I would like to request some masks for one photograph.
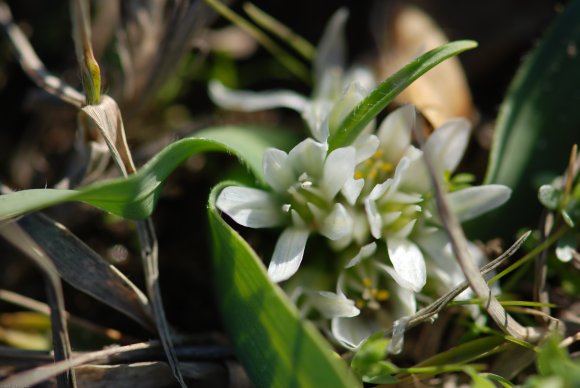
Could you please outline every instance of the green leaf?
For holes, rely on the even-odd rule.
[[[182,139],[171,144],[154,157],[137,173],[129,177],[100,182],[77,190],[33,189],[20,191],[0,196],[0,222],[64,202],[81,201],[117,215],[131,219],[145,219],[151,214],[156,204],[165,180],[176,168],[192,155],[207,152],[225,152],[233,154],[242,160],[257,178],[260,183],[264,183],[262,171],[262,156],[265,149],[269,147],[287,148],[291,143],[290,138],[282,132],[276,132],[255,128],[231,127],[220,127],[201,131],[194,137]]]
[[[383,337],[383,333],[379,333],[368,338],[355,355],[351,363],[351,367],[354,373],[361,377],[364,382],[379,384],[389,384],[396,383],[397,379],[393,376],[398,372],[398,368],[390,362],[385,360],[387,356],[390,340]]]
[[[481,338],[470,341],[454,347],[447,351],[438,354],[423,361],[414,367],[439,366],[449,364],[461,364],[471,362],[496,349],[505,342],[504,338],[497,336],[488,336],[490,337]]]
[[[330,150],[351,144],[370,121],[380,113],[390,102],[408,86],[422,75],[443,61],[464,51],[477,47],[477,43],[473,41],[465,40],[449,43],[425,53],[411,62],[384,81],[376,88],[362,101],[354,108],[344,120],[337,131],[329,137],[329,142]]]
[[[580,363],[573,361],[566,349],[559,346],[561,338],[559,335],[552,335],[540,349],[537,360],[537,365],[541,376],[557,376],[563,379],[568,384],[565,386],[579,386],[580,382]]]
[[[469,374],[472,379],[472,385],[470,385],[474,388],[496,388],[495,384],[486,377],[483,376],[477,373],[477,371],[472,368],[466,368],[466,372]]]
[[[250,247],[220,216],[215,206],[215,202],[218,192],[229,184],[223,183],[212,190],[209,201],[208,212],[213,239],[215,275],[218,302],[226,329],[236,350],[238,357],[256,386],[271,387],[356,387],[361,385],[349,371],[338,355],[332,352],[329,345],[311,324],[301,319],[296,309],[287,299],[279,287],[269,280],[265,267]]]
[[[580,101],[580,51],[580,1],[572,1],[519,70],[510,87],[499,114],[485,183],[505,184],[513,189],[512,198],[501,210],[501,215],[498,211],[488,218],[485,226],[497,234],[497,228],[501,227],[506,232],[513,233],[516,227],[526,225],[536,220],[541,209],[536,197],[538,187],[533,183],[540,174],[555,172],[559,175],[565,170],[572,145],[580,141],[580,112],[578,108]],[[509,214],[509,220],[500,216]]]

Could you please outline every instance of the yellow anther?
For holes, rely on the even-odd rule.
[[[363,299],[357,299],[355,303],[355,306],[359,309],[361,309],[365,307],[366,303]]]
[[[364,161],[365,166],[370,167],[374,162],[373,160],[369,159],[368,159]]]
[[[383,149],[378,149],[373,155],[372,157],[377,159],[381,157],[382,156],[384,152]]]
[[[382,172],[388,173],[393,171],[394,169],[394,168],[393,164],[385,162],[382,162],[379,167]]]
[[[376,168],[373,168],[368,172],[367,177],[372,180],[373,180],[377,177],[378,173],[378,172]]]
[[[355,171],[354,176],[354,178],[358,180],[359,179],[363,178],[364,176],[364,174],[363,173],[359,171]]]
[[[389,291],[385,290],[386,289],[376,290],[375,298],[376,300],[381,302],[385,301],[389,299],[390,295]]]
[[[365,288],[370,288],[372,285],[372,279],[368,277],[366,277],[362,279],[362,283]]]

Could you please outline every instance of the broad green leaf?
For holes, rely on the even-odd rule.
[[[505,184],[513,189],[512,198],[501,210],[501,214],[495,211],[493,220],[489,219],[489,228],[497,233],[497,228],[504,226],[504,232],[514,233],[516,227],[535,222],[541,209],[537,199],[538,179],[547,173],[560,175],[566,167],[572,144],[580,142],[580,71],[580,1],[572,1],[519,70],[510,87],[499,114],[485,183]],[[499,217],[509,213],[509,220]]]
[[[214,188],[209,199],[208,214],[213,238],[215,283],[217,288],[217,300],[226,328],[239,358],[255,385],[261,387],[356,387],[361,385],[349,371],[344,363],[337,354],[333,353],[329,345],[311,324],[301,319],[296,309],[291,304],[278,286],[269,280],[265,267],[251,248],[220,216],[215,206],[215,201],[218,194],[228,183],[224,183]]]
[[[344,120],[337,131],[329,137],[330,150],[351,144],[370,121],[374,118],[399,94],[408,86],[422,75],[443,61],[464,51],[477,47],[477,43],[473,41],[466,40],[449,43],[425,53],[414,60],[385,80],[354,108]]]
[[[171,144],[154,157],[137,173],[129,177],[100,182],[77,190],[33,189],[20,191],[0,196],[0,222],[64,202],[81,201],[117,215],[131,219],[144,219],[151,214],[156,204],[165,180],[179,165],[192,155],[207,152],[227,152],[239,157],[259,180],[263,184],[262,165],[262,156],[265,149],[271,146],[285,148],[290,142],[289,137],[282,132],[273,133],[263,129],[236,127],[220,127],[202,131],[196,134],[196,137],[186,138]]]
[[[545,376],[557,376],[565,380],[567,384],[566,386],[575,387],[580,385],[580,363],[572,360],[566,348],[563,348],[559,346],[561,339],[560,335],[556,334],[551,336],[541,348],[538,355],[537,364],[540,375]]]

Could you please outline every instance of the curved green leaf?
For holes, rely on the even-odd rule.
[[[263,129],[235,127],[220,127],[201,131],[195,137],[183,139],[171,144],[154,157],[135,174],[129,177],[100,182],[77,190],[39,189],[24,190],[0,196],[0,221],[4,221],[30,212],[65,202],[76,201],[84,202],[104,210],[129,219],[144,219],[151,214],[156,204],[165,180],[174,170],[188,158],[195,154],[215,151],[231,153],[241,159],[257,178],[263,184],[262,165],[262,156],[265,149],[273,146],[283,148],[290,143],[289,137],[283,133],[274,133]]]
[[[477,47],[477,43],[473,41],[465,40],[449,43],[428,52],[420,56],[408,64],[384,81],[351,111],[341,124],[338,130],[329,137],[330,150],[351,144],[371,120],[379,114],[390,102],[408,86],[422,75],[443,61],[464,51]]]
[[[565,169],[572,145],[580,141],[580,22],[580,1],[574,1],[569,5],[519,70],[510,87],[499,114],[485,184],[495,183],[504,184],[513,189],[512,199],[501,209],[502,214],[510,214],[510,219],[518,224],[501,222],[513,232],[517,226],[528,225],[536,219],[541,208],[537,200],[538,180],[541,175],[549,174],[560,175]]]
[[[235,347],[238,356],[256,386],[265,387],[356,387],[361,385],[349,371],[339,356],[331,351],[329,345],[309,322],[301,320],[297,311],[289,302],[281,290],[269,280],[265,267],[247,243],[221,218],[215,206],[215,202],[218,192],[228,184],[224,182],[212,190],[209,201],[208,212],[213,239],[215,275],[218,302],[226,328]]]

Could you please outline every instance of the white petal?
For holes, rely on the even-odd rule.
[[[360,85],[361,85],[364,90],[369,91],[373,90],[377,85],[377,81],[373,71],[370,67],[361,65],[355,65],[350,67],[344,77],[344,84],[348,85],[356,81]]]
[[[281,193],[285,192],[288,188],[296,182],[296,177],[288,161],[288,155],[283,151],[273,148],[269,148],[264,152],[263,159],[263,169],[265,178],[268,184],[276,191]]]
[[[366,160],[372,156],[376,152],[378,148],[380,143],[378,137],[374,135],[366,135],[362,134],[364,135],[359,136],[353,145],[356,150],[356,165]]]
[[[367,93],[358,83],[350,83],[340,98],[335,103],[331,110],[328,118],[329,134],[332,135],[338,130],[340,125],[350,112],[363,100]]]
[[[413,229],[417,221],[417,219],[413,219],[410,221],[404,226],[392,235],[395,238],[401,239],[405,239],[409,236]]]
[[[324,164],[324,170],[322,178],[321,188],[329,200],[334,198],[341,189],[345,182],[354,176],[355,160],[355,149],[352,147],[345,147],[343,148],[338,148],[329,154]]]
[[[299,267],[303,257],[307,240],[309,234],[307,230],[301,228],[289,227],[280,236],[276,244],[272,259],[268,268],[268,273],[273,282],[279,282],[283,281],[295,274]]]
[[[351,178],[346,181],[341,190],[341,192],[344,196],[350,205],[354,205],[360,194],[364,186],[364,179],[360,179],[356,180],[353,178]]]
[[[411,134],[415,121],[415,108],[411,105],[405,105],[390,113],[381,124],[378,130],[378,136],[381,143],[381,147],[384,151],[384,156],[385,160],[393,164],[397,164],[411,143]]]
[[[400,191],[397,191],[388,198],[394,202],[405,204],[410,204],[419,203],[423,200],[423,196],[421,194],[417,193],[408,193]]]
[[[382,328],[375,321],[359,315],[351,318],[334,318],[331,322],[331,331],[334,338],[345,347],[349,349],[355,349],[361,346],[364,341],[370,336]]]
[[[342,295],[330,292],[322,291],[318,292],[313,292],[309,293],[309,300],[312,304],[325,318],[330,319],[338,317],[352,317],[360,314],[360,310],[355,307],[355,302]]]
[[[459,118],[447,121],[440,127],[436,128],[425,144],[425,148],[427,149],[437,171],[440,173],[447,171],[453,172],[462,158],[468,143],[470,131],[470,124],[466,119]]]
[[[292,222],[295,227],[297,227],[305,229],[306,227],[306,223],[295,209],[291,209],[290,213],[291,215]]]
[[[376,252],[377,245],[375,242],[371,242],[371,243],[366,245],[362,247],[361,248],[355,257],[354,257],[346,264],[345,268],[349,268],[354,266],[364,259],[372,255]]]
[[[216,202],[216,206],[241,225],[254,228],[261,228],[277,226],[283,224],[286,218],[282,211],[281,206],[271,194],[267,192],[253,188],[229,186],[221,191]]]
[[[380,239],[381,235],[382,227],[382,221],[380,213],[378,211],[375,201],[369,198],[365,199],[365,210],[370,228],[372,236],[376,239]]]
[[[299,176],[305,172],[311,177],[318,177],[322,174],[323,164],[327,149],[327,146],[310,138],[307,138],[292,149],[289,153],[289,161],[296,175]]]
[[[425,193],[431,190],[431,179],[429,175],[423,159],[423,151],[419,150],[411,145],[407,150],[404,156],[409,158],[410,162],[405,174],[404,175],[400,184],[400,189],[407,191],[421,193]]]
[[[396,301],[393,305],[393,315],[396,319],[400,317],[409,316],[414,314],[417,310],[417,305],[415,295],[413,291],[407,288],[401,287],[392,287],[392,298]]]
[[[451,209],[457,216],[461,222],[472,219],[501,205],[507,201],[511,194],[511,189],[506,186],[494,184],[492,185],[487,185],[471,187],[448,194],[449,205]]]
[[[346,236],[352,233],[353,225],[353,221],[350,215],[341,203],[337,203],[330,214],[325,218],[320,229],[320,233],[331,240],[337,240]]]
[[[439,230],[438,231],[416,237],[415,240],[426,253],[427,257],[432,261],[432,265],[429,265],[429,269],[430,275],[434,276],[443,286],[439,291],[445,292],[456,283],[461,271],[452,252],[446,232]]]
[[[397,289],[406,290],[410,292],[414,295],[414,291],[412,291],[414,286],[408,281],[400,277],[400,275],[391,267],[385,264],[381,263],[375,263],[375,265],[390,275],[393,280],[397,283],[397,287],[392,288]],[[407,299],[404,300],[410,303]],[[401,315],[406,315],[405,313]]]
[[[393,212],[387,212],[381,213],[381,218],[383,226],[386,227],[390,225],[394,222],[399,219],[402,214],[402,211],[395,211]]]
[[[291,91],[280,90],[260,92],[244,91],[237,91],[227,88],[220,82],[216,80],[211,80],[209,84],[209,95],[214,103],[226,109],[250,112],[282,107],[289,108],[301,113],[305,110],[309,103],[305,97]]]
[[[406,239],[387,238],[387,245],[389,257],[397,274],[407,282],[411,284],[413,291],[418,292],[422,289],[426,282],[426,269],[424,257],[417,245]]]
[[[327,25],[320,41],[316,52],[316,56],[314,64],[314,74],[316,82],[320,82],[324,77],[332,73],[338,69],[342,69],[345,67],[346,55],[346,43],[344,34],[346,22],[348,17],[348,10],[345,8],[341,8],[334,13]],[[319,90],[319,93],[326,97],[326,90]],[[325,89],[322,85],[315,85],[319,88]]]
[[[372,200],[376,200],[382,197],[387,191],[392,184],[394,179],[390,178],[384,182],[380,184],[375,185],[371,191],[368,197],[368,198]]]
[[[328,127],[327,122],[328,114],[332,106],[331,100],[314,100],[304,111],[302,115],[303,118],[307,123],[310,129],[312,136],[318,141],[324,143],[327,141],[328,135]]]
[[[389,186],[387,195],[389,198],[396,193],[403,179],[410,164],[409,158],[403,157],[398,163],[393,176],[391,185]]]

